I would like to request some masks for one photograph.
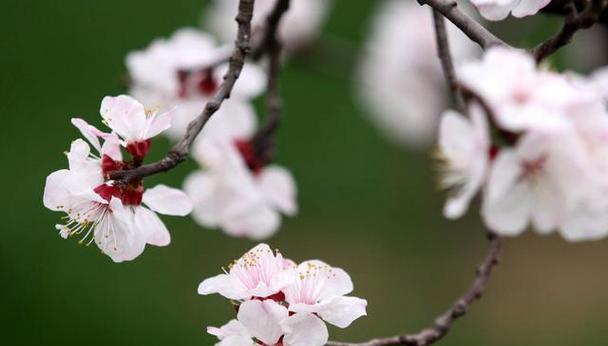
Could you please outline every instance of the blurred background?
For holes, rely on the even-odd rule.
[[[0,16],[2,35],[0,42],[0,97],[3,198],[0,202],[3,223],[0,254],[3,339],[10,344],[113,345],[212,345],[215,340],[204,332],[205,325],[221,326],[234,315],[231,306],[220,296],[197,296],[196,285],[254,245],[252,241],[231,238],[216,230],[200,229],[190,218],[163,218],[172,232],[172,244],[165,248],[150,247],[135,261],[117,265],[94,248],[61,239],[53,227],[61,215],[45,209],[42,204],[43,185],[47,174],[66,165],[64,152],[79,134],[68,122],[75,115],[99,125],[98,109],[102,96],[124,93],[124,57],[128,51],[145,47],[154,37],[167,36],[182,26],[199,26],[204,0],[153,1],[3,0]],[[292,169],[298,181],[301,212],[296,218],[286,220],[283,229],[268,242],[296,261],[317,258],[346,269],[355,281],[355,295],[369,299],[368,315],[345,330],[331,329],[331,339],[354,341],[405,332],[414,332],[430,324],[471,283],[475,267],[485,253],[484,231],[475,206],[465,219],[449,222],[442,217],[443,194],[436,187],[432,148],[414,150],[392,144],[369,123],[355,95],[353,73],[376,0],[337,0],[318,44],[301,57],[292,59],[280,78],[286,106],[286,118],[279,134],[278,162]],[[608,241],[569,244],[556,235],[543,237],[528,232],[525,236],[505,241],[502,261],[482,298],[456,326],[441,345],[605,345],[608,338],[608,274]],[[560,26],[558,19],[543,16],[498,24],[495,32],[516,45],[529,46],[548,36]],[[588,72],[606,56],[593,43],[561,53],[555,63]],[[150,179],[177,187],[194,165],[190,161],[168,174]],[[160,158],[167,150],[168,141],[153,146],[153,154]]]

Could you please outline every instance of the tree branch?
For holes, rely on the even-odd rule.
[[[444,18],[443,15],[436,10],[433,10],[433,16],[435,29],[437,50],[438,54],[447,83],[452,93],[452,95],[457,107],[460,111],[464,111],[464,102],[460,88],[457,82],[454,69],[454,65],[450,49],[449,41]]]
[[[269,58],[267,70],[267,87],[266,100],[267,116],[265,125],[256,134],[253,139],[254,146],[256,153],[264,163],[271,161],[274,152],[274,134],[280,123],[282,116],[282,110],[283,106],[278,87],[278,78],[280,71],[280,58],[282,46],[281,42],[278,36],[278,29],[280,21],[284,14],[290,8],[290,0],[277,0],[274,8],[267,18],[266,30],[262,42],[257,48],[264,48],[261,52],[267,53]],[[257,51],[253,51],[252,58],[255,59]]]
[[[532,52],[538,63],[561,48],[571,42],[572,38],[579,30],[586,29],[592,26],[597,22],[604,11],[608,6],[608,0],[587,0],[583,9],[579,11],[575,0],[570,0],[562,6],[565,13],[564,23],[560,31],[553,37],[534,48]]]
[[[501,250],[501,241],[499,237],[493,233],[487,232],[488,243],[488,248],[487,253],[484,259],[477,269],[475,279],[469,288],[461,297],[456,300],[450,308],[436,319],[433,325],[415,334],[407,334],[384,338],[380,338],[360,343],[329,342],[326,346],[388,346],[395,345],[418,346],[425,346],[433,344],[448,334],[454,322],[465,314],[470,306],[477,300],[481,298],[494,267],[498,264]]]
[[[568,13],[567,4],[573,0],[553,0],[545,7],[540,12],[548,14],[565,15]],[[599,18],[598,22],[608,26],[608,9],[605,9]],[[587,0],[574,0],[576,7],[581,12],[585,7],[587,3]]]
[[[164,158],[156,162],[144,165],[130,170],[116,171],[110,173],[110,179],[115,180],[119,182],[126,183],[148,176],[167,171],[177,166],[187,158],[188,152],[191,145],[197,136],[210,118],[221,106],[224,101],[229,98],[236,81],[238,79],[244,65],[246,57],[250,51],[251,22],[255,0],[240,0],[238,12],[236,19],[238,26],[238,31],[234,49],[229,60],[229,68],[225,75],[222,83],[218,92],[214,98],[206,104],[201,114],[188,125],[187,131],[183,138],[175,144]]]
[[[510,46],[485,28],[479,23],[465,14],[458,7],[456,0],[417,0],[420,5],[427,5],[439,12],[454,24],[466,35],[485,49],[495,45],[499,45]]]

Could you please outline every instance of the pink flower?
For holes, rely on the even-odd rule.
[[[296,314],[290,315],[285,307],[272,300],[251,300],[240,305],[237,317],[221,328],[209,327],[208,333],[217,336],[220,341],[217,346],[226,346],[261,345],[274,346],[324,346],[328,340],[328,332],[326,326],[319,318],[312,314]]]
[[[331,7],[332,0],[291,0],[290,8],[283,18],[279,30],[279,34],[287,50],[292,53],[309,45],[316,39],[320,32]],[[206,12],[206,22],[208,30],[214,33],[224,42],[232,42],[236,36],[236,27],[233,21],[234,14],[238,11],[238,0],[214,0]],[[277,2],[273,0],[256,0],[252,22],[253,42],[259,40],[263,31],[267,16]]]
[[[295,279],[294,263],[286,259],[279,253],[274,253],[267,244],[259,244],[229,266],[229,272],[204,280],[199,286],[198,293],[204,295],[218,293],[229,299],[236,300],[242,300],[254,298],[266,298],[279,293]]]
[[[171,114],[167,113],[157,114],[151,112],[147,113],[144,107],[140,102],[129,96],[123,95],[115,97],[106,96],[102,101],[100,112],[107,126],[122,139],[122,144],[136,159],[142,159],[147,155],[150,145],[150,139],[156,136],[171,127]]]
[[[126,62],[132,82],[130,94],[148,105],[159,107],[163,111],[172,110],[172,125],[165,134],[176,140],[182,137],[190,121],[200,114],[206,103],[217,93],[228,65],[224,63],[217,65],[218,61],[230,53],[231,46],[217,46],[211,36],[204,32],[189,27],[177,31],[168,39],[157,39],[145,50],[132,52],[126,57]],[[214,117],[220,117],[224,114],[247,112],[253,114],[253,107],[247,102],[265,89],[266,79],[261,69],[251,64],[246,64],[229,100],[225,101]]]
[[[495,120],[503,130],[515,132],[530,130],[543,132],[560,131],[571,127],[566,114],[568,108],[587,102],[591,95],[580,91],[564,76],[549,71],[537,70],[535,61],[532,56],[522,51],[501,47],[494,47],[487,50],[482,60],[469,62],[458,67],[456,72],[460,82],[481,96],[494,111]]]
[[[439,136],[439,143],[440,155],[443,162],[443,174],[441,182],[442,186],[447,189],[454,189],[454,193],[447,201],[444,208],[444,215],[449,218],[457,218],[462,216],[466,211],[471,200],[477,193],[485,181],[490,160],[490,141],[488,125],[482,110],[478,107],[470,107],[470,120],[455,111],[447,111],[443,113],[440,125]]]
[[[543,8],[551,2],[551,0],[470,0],[477,8],[483,17],[489,20],[501,20],[506,18],[510,13],[515,17],[519,18],[536,14],[539,10]]]
[[[450,103],[444,77],[437,55],[433,22],[427,8],[422,7],[414,1],[390,0],[382,3],[373,18],[371,29],[358,69],[359,81],[358,94],[369,115],[370,121],[385,135],[396,143],[413,147],[424,147],[432,144],[435,139],[439,120],[439,115]],[[448,33],[453,55],[456,62],[476,56],[481,51],[474,43],[452,24],[448,22]]]
[[[350,276],[343,270],[339,268],[333,268],[322,261],[311,260],[301,263],[297,268],[297,280],[290,286],[284,289],[285,299],[289,304],[289,310],[298,313],[314,313],[327,322],[342,328],[348,327],[355,319],[366,315],[367,301],[358,297],[344,296],[353,291],[353,285]]]
[[[290,172],[284,168],[276,165],[267,165],[265,159],[257,150],[256,145],[253,141],[255,130],[255,117],[248,113],[231,113],[213,117],[193,147],[193,156],[204,169],[195,172],[188,176],[184,184],[184,189],[193,201],[193,217],[201,226],[222,228],[226,233],[235,236],[244,236],[254,239],[264,239],[275,233],[281,224],[280,214],[294,215],[297,211],[295,182]]]

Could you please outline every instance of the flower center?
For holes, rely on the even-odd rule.
[[[144,189],[143,185],[141,181],[137,181],[124,186],[104,184],[100,185],[94,189],[94,192],[98,194],[100,197],[109,202],[112,197],[120,199],[123,205],[137,206],[142,203]]]
[[[211,68],[197,71],[179,70],[177,73],[177,77],[179,85],[178,96],[181,98],[186,98],[197,94],[208,97],[213,95],[218,91],[219,84],[214,75],[214,70]]]
[[[263,160],[255,153],[254,146],[250,140],[236,140],[235,145],[242,157],[250,171],[255,175],[260,175],[261,171],[264,166]]]

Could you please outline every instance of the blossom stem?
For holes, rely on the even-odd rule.
[[[454,322],[459,318],[466,314],[467,310],[476,300],[480,299],[490,278],[494,268],[498,264],[501,251],[501,238],[494,233],[487,231],[488,247],[486,256],[477,269],[475,278],[473,282],[466,292],[455,301],[450,308],[436,319],[432,326],[422,330],[415,334],[404,334],[391,337],[374,339],[366,342],[358,343],[350,343],[330,341],[326,346],[389,346],[393,345],[422,346],[431,345],[440,340],[448,334]]]
[[[449,41],[445,23],[445,19],[441,13],[433,9],[433,15],[435,30],[436,41],[438,56],[440,60],[445,78],[452,93],[452,95],[457,107],[460,111],[464,111],[464,100],[459,86],[456,79],[453,60],[451,55]]]
[[[485,28],[479,23],[465,14],[458,7],[456,0],[417,0],[420,5],[428,5],[441,14],[455,25],[466,35],[472,40],[480,45],[484,49],[497,45],[510,46]]]
[[[532,50],[532,52],[537,62],[540,62],[555,52],[562,47],[570,43],[574,35],[580,30],[586,29],[594,25],[599,20],[603,13],[608,7],[608,0],[589,0],[580,12],[575,1],[571,0],[563,5],[563,10],[565,14],[564,22],[559,32],[553,37],[542,43]]]

